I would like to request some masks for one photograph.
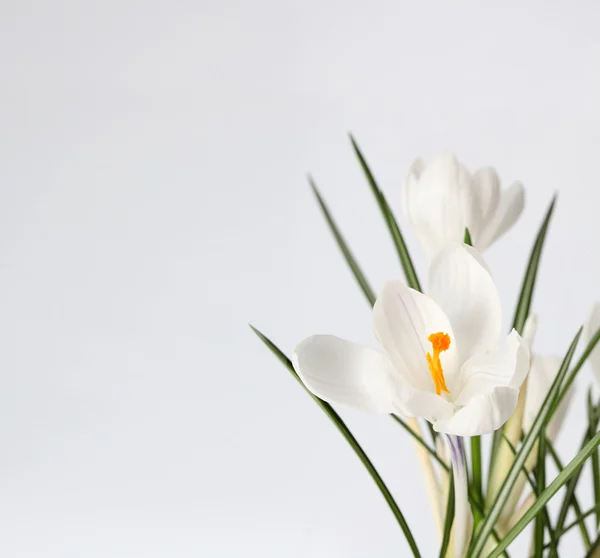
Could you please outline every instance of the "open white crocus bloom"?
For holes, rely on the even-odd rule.
[[[423,417],[432,423],[435,431],[460,436],[472,436],[490,433],[502,426],[515,410],[520,386],[529,369],[529,349],[514,329],[501,343],[501,306],[498,292],[487,267],[476,250],[458,243],[447,246],[430,265],[429,297],[407,287],[397,280],[387,283],[375,304],[373,312],[374,328],[382,350],[377,350],[327,335],[312,336],[299,343],[293,353],[294,368],[309,390],[326,401],[345,404],[362,410],[379,413],[396,412],[408,417]]]
[[[465,228],[469,229],[473,245],[478,251],[483,252],[515,223],[524,208],[524,189],[520,183],[515,183],[502,191],[500,181],[494,168],[487,167],[480,169],[473,174],[452,155],[442,155],[425,162],[419,158],[413,162],[403,187],[405,211],[427,255],[431,259],[437,255],[442,248],[452,241],[463,241]]]

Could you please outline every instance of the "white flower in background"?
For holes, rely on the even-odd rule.
[[[562,357],[555,355],[542,355],[532,352],[531,357],[530,371],[527,377],[527,386],[525,394],[524,409],[522,423],[522,428],[525,433],[529,431],[538,414],[562,363]],[[567,393],[554,413],[546,429],[547,435],[551,442],[556,439],[570,405],[574,391],[574,385]],[[537,328],[537,316],[532,314],[527,319],[523,333],[523,338],[531,352]]]
[[[508,423],[505,432],[513,446],[517,446],[522,431],[527,434],[536,419],[543,403],[557,374],[563,359],[558,356],[543,356],[532,352],[530,368],[525,389],[522,416],[517,412]],[[526,498],[522,504],[518,507],[522,495],[528,480],[520,474],[500,515],[500,522],[506,529],[510,529],[528,508],[531,504],[531,499]],[[574,385],[567,393],[554,413],[546,429],[547,438],[553,443],[561,428],[574,394]],[[531,350],[537,327],[537,319],[536,315],[530,315],[526,322],[523,333],[523,339]],[[537,464],[538,451],[534,448],[528,456],[524,466],[527,471],[533,471]],[[499,477],[503,481],[514,460],[512,452],[506,462],[501,455],[496,461],[504,465],[504,472]],[[513,420],[517,420],[517,424],[511,424]]]
[[[562,362],[562,358],[557,356],[543,356],[533,353],[528,379],[523,420],[523,430],[526,434],[534,422],[556,376]],[[554,413],[547,427],[546,432],[549,440],[554,442],[563,423],[574,393],[574,386],[572,386],[567,393]]]
[[[596,302],[593,307],[585,327],[585,334],[588,344],[600,328],[600,303]],[[600,385],[600,344],[599,342],[591,353],[589,357],[594,375],[599,385]]]
[[[433,423],[435,431],[460,436],[471,436],[489,433],[499,428],[512,414],[517,404],[519,388],[529,369],[529,349],[515,330],[501,343],[501,306],[498,292],[487,267],[476,250],[461,244],[453,244],[439,254],[430,266],[429,297],[394,281],[386,284],[374,307],[373,314],[375,333],[383,350],[377,350],[327,335],[312,336],[299,343],[293,353],[294,368],[309,390],[326,401],[345,404],[362,410],[379,413],[397,412],[407,417],[423,417]]]
[[[404,202],[405,210],[428,257],[432,259],[450,242],[463,240],[465,228],[469,229],[473,245],[478,251],[483,252],[515,223],[524,208],[524,189],[520,183],[515,183],[508,188],[501,190],[499,177],[493,168],[487,167],[478,170],[473,174],[452,155],[443,155],[426,162],[419,158],[414,161],[404,184]]]

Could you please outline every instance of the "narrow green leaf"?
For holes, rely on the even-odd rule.
[[[576,364],[566,378],[559,394],[554,404],[553,403],[552,413],[554,413],[556,409],[571,387],[576,377],[583,366],[596,346],[600,341],[600,329],[598,329],[592,337]]]
[[[536,418],[527,434],[524,438],[511,467],[496,497],[472,542],[472,552],[469,556],[473,558],[479,557],[494,526],[508,498],[525,462],[535,443],[537,437],[545,426],[551,407],[569,367],[582,331],[581,327],[572,343],[566,355]]]
[[[560,532],[556,533],[556,537],[561,537],[573,528],[580,525],[584,522],[587,517],[600,511],[600,503],[583,513],[575,520],[563,528]],[[552,543],[551,541],[544,546],[544,549],[549,549]],[[586,551],[591,546],[591,542],[586,548]]]
[[[566,490],[564,495],[555,526],[557,532],[563,529],[569,508],[571,505],[575,506],[576,501],[576,497],[575,493],[578,482],[581,475],[581,471],[578,471],[569,481],[566,486]],[[583,438],[581,445],[582,449],[585,446],[596,432],[599,417],[595,416],[593,421],[588,425],[588,429]],[[551,555],[553,557],[558,557],[558,552],[554,551]]]
[[[598,556],[598,552],[600,548],[600,537],[595,540],[595,541],[593,545],[585,556],[585,558],[597,558]]]
[[[536,470],[536,492],[537,498],[539,498],[546,486],[546,448],[544,431],[543,430],[538,438],[538,454]],[[534,554],[535,558],[543,558],[544,538],[544,518],[543,514],[538,514],[535,519],[534,534]]]
[[[556,548],[556,536],[551,524],[550,516],[546,507],[544,506],[542,516],[543,526],[546,528],[550,536],[551,542],[547,545]],[[523,464],[521,471],[531,488],[533,494],[538,494],[539,492],[537,482],[532,477]],[[507,436],[503,435],[503,439],[512,453],[516,456],[517,451]]]
[[[591,470],[594,493],[594,502],[600,502],[600,460],[597,450],[591,455]],[[591,387],[588,391],[588,398],[587,402],[588,408],[588,419],[589,425],[588,427],[591,433],[597,423],[596,414],[596,410],[592,400]],[[600,523],[600,509],[596,513],[596,528]]]
[[[543,508],[548,502],[583,465],[600,444],[600,431],[590,440],[578,454],[548,486],[535,501],[531,507],[506,535],[495,549],[491,553],[487,558],[495,558],[499,556],[531,521],[541,512]],[[474,554],[468,556],[477,556]]]
[[[453,473],[450,478],[448,497],[445,518],[442,543],[440,551],[439,558],[446,558],[453,523],[455,507],[454,476]]]
[[[467,226],[465,229],[464,240],[464,244],[465,244],[472,247],[473,245],[471,235],[469,230]]]
[[[499,429],[493,432],[492,437],[492,441],[490,447],[488,466],[488,490],[486,490],[486,499],[490,500],[493,495],[489,489],[490,480],[494,479],[494,468],[497,461],[498,453],[500,449],[500,445],[503,438],[504,426]],[[486,501],[486,505],[489,505],[489,501]]]
[[[537,494],[537,489],[536,480],[532,478],[531,474],[528,471],[524,465],[521,469],[522,474],[525,476],[527,481],[531,488],[533,493]],[[507,446],[514,456],[517,454],[517,450],[505,434],[503,438]]]
[[[548,452],[552,459],[559,473],[565,468],[550,440],[546,437],[546,444]],[[583,520],[575,522],[575,524],[579,525],[580,532],[585,549],[589,549],[591,545],[591,540],[585,524]],[[578,520],[583,517],[582,511],[576,495],[574,492],[569,500],[570,506],[571,504]],[[557,537],[561,536],[557,532],[555,536]]]
[[[471,462],[472,466],[471,469],[472,482],[473,488],[481,505],[484,501],[483,496],[482,461],[481,444],[481,436],[473,436],[471,439]]]
[[[356,155],[378,204],[387,225],[396,249],[409,287],[421,291],[420,283],[402,234],[391,209],[382,191],[378,186],[372,173],[364,157],[353,136],[350,133],[349,137]]]
[[[522,334],[524,325],[529,313],[539,265],[544,244],[550,221],[556,202],[556,194],[551,202],[537,236],[531,252],[528,266],[525,274],[513,323],[513,328]]]
[[[389,490],[372,463],[356,439],[341,418],[329,404],[315,396],[306,388],[296,373],[291,362],[287,357],[272,341],[251,325],[250,326],[254,332],[261,340],[286,367],[293,376],[325,413],[334,424],[346,440],[365,467],[386,501],[404,534],[415,558],[421,558],[416,542],[406,521],[405,518]]]
[[[310,185],[339,248],[352,272],[363,293],[372,307],[375,303],[376,297],[366,278],[341,233],[313,179],[309,175],[308,180]]]

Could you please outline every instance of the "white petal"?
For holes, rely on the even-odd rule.
[[[600,328],[600,303],[595,303],[593,306],[585,328],[587,341],[589,343],[595,334]],[[599,385],[600,385],[600,343],[598,343],[592,352],[589,357],[594,375]]]
[[[530,349],[531,350],[535,337],[537,331],[538,323],[537,314],[530,314],[527,318],[523,330],[523,339]]]
[[[488,393],[477,395],[471,399],[467,405],[459,410],[452,417],[433,423],[433,429],[439,432],[461,436],[474,436],[488,434],[500,428],[514,412],[518,401],[519,390],[510,386],[498,386]]]
[[[476,171],[471,180],[475,202],[475,217],[468,225],[474,247],[479,250],[479,240],[487,224],[496,211],[500,202],[500,180],[495,170],[490,167],[487,167]]]
[[[532,359],[531,366],[528,376],[527,388],[523,421],[523,431],[528,432],[536,418],[560,367],[562,360],[559,356],[544,356],[534,355]],[[550,440],[554,440],[558,433],[563,422],[574,393],[574,389],[572,387],[567,393],[556,410],[547,428],[547,433]]]
[[[396,392],[398,395],[396,401],[396,411],[408,418],[415,417],[422,417],[433,423],[451,417],[454,412],[454,405],[442,397],[430,392],[417,390],[404,382],[396,387]]]
[[[403,194],[403,207],[406,217],[411,221],[411,216],[408,210],[411,197],[415,194],[414,189],[418,187],[418,181],[424,169],[425,164],[422,158],[417,158],[412,163],[407,176],[405,179],[402,190]]]
[[[433,159],[423,167],[419,167],[419,175],[417,179],[414,169],[408,178],[405,199],[406,212],[427,255],[431,260],[448,242],[463,240],[465,226],[473,220],[475,202],[472,191],[471,178],[466,168],[458,162],[454,156],[444,155]]]
[[[472,178],[475,196],[477,200],[478,207],[485,220],[495,211],[500,199],[500,181],[496,171],[490,167],[484,167],[475,172]]]
[[[512,227],[521,214],[524,208],[524,190],[523,185],[519,183],[515,183],[508,188],[501,192],[500,202],[495,213],[489,221],[482,232],[477,244],[478,249],[482,251],[486,249],[511,227]]]
[[[393,379],[394,371],[389,359],[383,352],[328,335],[316,335],[303,340],[295,347],[292,358],[294,368],[305,385],[313,394],[330,403],[339,403],[370,412],[381,413],[390,413],[395,410],[394,399],[395,392]]]
[[[430,334],[440,332],[447,333],[451,340],[450,348],[441,354],[440,358],[444,372],[447,385],[452,392],[454,378],[458,370],[454,340],[454,333],[447,317],[435,301],[421,293],[407,287],[398,280],[386,284],[374,306],[373,312],[374,328],[376,336],[400,375],[417,390],[434,392],[434,385],[428,364],[426,354],[432,351],[431,343],[427,340]]]
[[[461,406],[467,405],[474,398],[481,394],[488,394],[500,386],[509,386],[518,390],[527,375],[529,368],[529,349],[527,345],[514,329],[504,341],[492,351],[475,355],[462,366],[459,377],[459,390],[454,400],[455,404]]]
[[[501,331],[501,304],[498,291],[487,267],[478,253],[471,247],[461,244],[453,244],[442,252],[431,264],[429,275],[429,294],[440,306],[449,318],[453,328],[459,352],[460,361],[464,362],[474,354],[490,349],[498,343]]]

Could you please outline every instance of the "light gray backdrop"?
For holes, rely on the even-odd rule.
[[[306,185],[305,172],[312,171],[375,288],[401,273],[392,246],[346,139],[348,129],[355,133],[396,211],[400,215],[400,184],[413,157],[453,150],[471,167],[492,163],[506,183],[520,178],[527,187],[527,209],[520,223],[486,255],[505,301],[507,328],[533,237],[554,190],[561,192],[534,301],[541,320],[536,350],[562,353],[600,292],[599,241],[600,54],[599,9],[595,2],[514,2],[202,1],[2,1],[0,8],[0,554],[6,558],[37,557],[408,557],[407,544],[367,474],[327,419],[248,330],[250,320],[288,351],[302,336],[324,331],[371,344],[370,313],[335,247]],[[389,420],[341,411],[386,478],[427,557],[437,555],[433,527],[411,442]],[[585,392],[592,375],[587,368],[580,377],[578,397],[559,443],[565,460],[572,456],[579,442]],[[422,275],[424,262],[414,238],[405,225],[406,236]],[[577,533],[564,548],[565,556],[580,555]]]

